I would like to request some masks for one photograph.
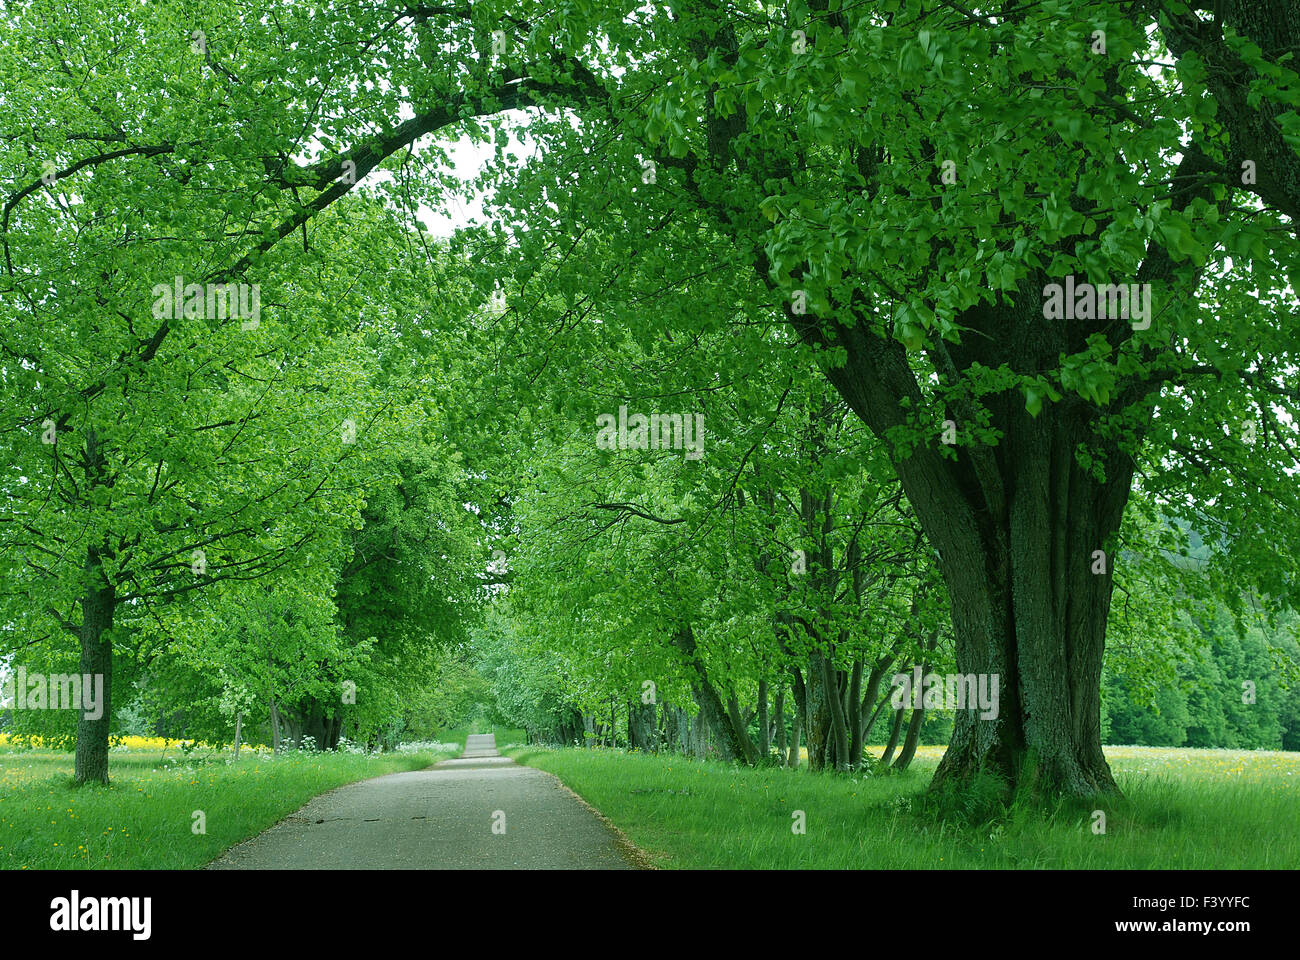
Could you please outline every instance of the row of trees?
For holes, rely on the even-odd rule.
[[[670,704],[695,706],[723,752],[754,759],[745,713],[780,701],[821,768],[855,767],[884,676],[900,662],[1001,679],[998,716],[959,711],[938,783],[991,774],[1047,794],[1115,791],[1101,748],[1103,658],[1118,588],[1144,618],[1116,664],[1168,659],[1185,598],[1207,592],[1239,615],[1244,597],[1268,619],[1297,604],[1297,219],[1300,208],[1300,29],[1288,0],[1224,0],[1206,11],[1182,0],[1079,0],[987,6],[889,0],[867,6],[805,0],[770,9],[742,0],[676,0],[663,4],[508,2],[286,5],[272,16],[240,4],[29,3],[7,7],[0,99],[0,297],[13,320],[1,334],[0,588],[6,649],[74,649],[82,671],[110,676],[123,650],[184,650],[201,671],[230,667],[229,700],[240,703],[271,676],[311,717],[365,649],[376,683],[424,683],[405,663],[407,626],[373,633],[389,593],[436,591],[443,614],[463,608],[456,586],[403,583],[413,554],[456,573],[456,541],[501,551],[512,578],[501,617],[631,690],[652,679]],[[392,576],[364,595],[348,574],[377,569],[363,511],[372,491],[405,490],[428,456],[439,464],[433,539],[400,524]],[[175,283],[258,285],[265,317],[214,316],[189,297],[169,311],[154,291]],[[706,446],[657,449],[641,434],[597,434],[621,409],[704,421]],[[486,196],[489,225],[461,231],[444,261],[409,226],[458,197]],[[434,135],[456,133],[490,156],[479,178],[448,178]],[[1046,294],[1132,287],[1151,309],[1118,316],[1085,297],[1054,312]],[[104,780],[109,720],[80,721],[77,777]],[[1191,586],[1168,558],[1187,550],[1189,529],[1206,533],[1209,566]],[[300,657],[283,668],[257,648],[263,615],[268,636],[296,630]],[[222,641],[222,603],[257,612]],[[254,605],[242,591],[257,583],[296,598]],[[455,584],[479,596],[482,556]]]
[[[1102,737],[1106,744],[1278,750],[1300,750],[1300,688],[1292,671],[1300,658],[1289,622],[1277,633],[1252,625],[1240,635],[1230,617],[1224,615],[1190,627],[1205,639],[1168,660],[1154,658],[1123,668],[1107,668],[1102,684]],[[495,724],[523,728],[534,741],[561,745],[614,746],[653,752],[669,750],[712,759],[724,755],[725,745],[704,725],[704,716],[689,699],[682,708],[657,696],[654,705],[645,703],[651,689],[643,681],[640,691],[599,685],[599,677],[585,677],[582,660],[567,661],[543,654],[496,622],[493,631],[475,640],[475,692]],[[758,761],[798,766],[798,747],[807,742],[797,716],[785,706],[793,702],[788,680],[766,683],[767,711],[762,710],[758,694],[739,711],[748,737],[758,748]],[[869,769],[880,763],[901,766],[899,747],[913,728],[908,704],[898,709],[881,700],[863,739],[866,744],[884,745],[884,750],[868,748],[862,762]],[[945,743],[952,732],[953,711],[930,708],[921,718],[917,741],[924,744]],[[465,700],[444,726],[458,726],[475,705]],[[766,751],[762,747],[764,715],[767,720]]]

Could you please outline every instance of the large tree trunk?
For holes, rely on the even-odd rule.
[[[643,703],[638,700],[628,702],[628,723],[629,747],[634,750],[651,753],[658,753],[658,743],[655,704]]]
[[[1119,792],[1100,747],[1100,681],[1106,627],[1113,582],[1114,540],[1128,496],[1133,462],[1113,450],[1107,468],[1111,479],[1102,485],[1078,464],[1074,450],[1087,438],[1084,429],[1046,405],[1037,419],[1016,415],[1004,443],[1009,503],[1000,524],[979,517],[968,537],[953,535],[941,549],[941,566],[952,600],[959,672],[999,676],[999,713],[995,719],[980,719],[980,711],[958,710],[950,746],[935,775],[934,785],[973,778],[982,770],[993,770],[1014,785],[1026,779],[1033,793],[1080,795]]]
[[[1027,776],[1034,792],[1084,796],[1117,790],[1100,743],[1100,673],[1114,566],[1114,540],[1129,493],[1134,466],[1131,456],[1094,433],[1095,408],[1075,396],[1044,404],[1035,418],[1026,411],[1023,394],[1016,390],[986,399],[993,426],[1003,434],[999,445],[961,447],[956,462],[940,455],[937,443],[920,447],[893,463],[908,498],[938,556],[951,602],[958,672],[998,676],[999,716],[980,720],[978,711],[959,710],[949,748],[934,777],[933,788],[993,771],[1014,785]],[[1041,276],[1037,287],[1027,283],[1020,306],[980,306],[964,312],[959,319],[975,333],[961,345],[945,344],[942,348],[957,368],[1008,361],[1014,369],[1044,369],[1057,363],[1060,351],[1083,349],[1042,319]],[[902,344],[877,337],[864,324],[836,330],[850,357],[846,366],[829,368],[826,373],[850,405],[878,437],[905,423],[898,399],[907,396],[915,408],[924,403]],[[1101,481],[1077,462],[1076,451],[1085,443],[1106,475]],[[1106,551],[1104,572],[1092,573],[1097,550]],[[1149,280],[1162,267],[1145,265],[1137,280]],[[814,342],[821,337],[814,325],[797,325]],[[951,414],[959,424],[974,417],[959,411]]]
[[[804,713],[807,725],[806,733],[809,767],[813,771],[821,770],[828,762],[831,751],[829,736],[831,722],[820,655],[814,653],[809,658],[805,684],[805,708]]]
[[[78,714],[74,768],[76,783],[94,782],[108,784],[108,749],[111,724],[112,646],[112,631],[117,600],[114,586],[106,581],[102,572],[100,550],[91,547],[87,553],[85,569],[89,586],[82,600],[82,624],[80,630],[80,670],[84,683],[88,680],[93,685],[102,677],[102,693],[98,718],[88,718],[84,709]]]
[[[771,731],[769,725],[769,708],[768,685],[766,680],[760,680],[758,686],[758,706],[759,740],[757,751],[760,762],[766,763],[770,754],[771,740]]]

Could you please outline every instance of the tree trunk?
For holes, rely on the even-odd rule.
[[[907,768],[914,757],[925,715],[924,697],[917,696],[918,706],[912,711],[902,751],[894,764],[895,769],[902,771]],[[930,660],[938,638],[938,630],[930,632],[925,648],[927,655],[921,666],[921,676],[924,677],[930,669]]]
[[[272,730],[273,748],[273,755],[278,757],[281,753],[281,716],[276,702],[274,696],[270,701],[270,713]]]
[[[935,550],[951,603],[958,672],[999,677],[999,716],[981,721],[978,711],[958,711],[950,745],[931,785],[967,781],[991,770],[1014,785],[1026,776],[1034,792],[1083,796],[1118,792],[1100,744],[1100,673],[1114,566],[1112,552],[1136,465],[1130,454],[1098,429],[1103,412],[1071,393],[1031,414],[1019,388],[981,398],[988,425],[1002,436],[997,446],[973,444],[947,448],[935,438],[892,462],[910,504]],[[844,351],[845,364],[826,368],[826,375],[847,403],[889,450],[891,433],[908,425],[909,412],[928,405],[906,348],[894,338],[878,334],[867,316],[849,324],[794,315],[787,304],[785,316],[806,343]],[[1088,325],[1044,324],[1041,311],[1046,271],[1036,270],[1024,279],[1014,297],[997,304],[978,304],[960,312],[955,320],[973,335],[926,350],[941,370],[969,371],[975,364],[1027,373],[1057,368],[1062,354],[1085,350]],[[1134,279],[1140,283],[1172,277],[1172,262],[1162,249],[1143,261]],[[984,413],[958,397],[945,412],[959,424],[974,424]],[[1097,550],[1107,551],[1104,573],[1090,571]],[[1086,447],[1093,465],[1082,466],[1075,454]],[[762,277],[770,264],[761,256],[755,265]],[[1176,202],[1184,207],[1190,198],[1183,190]],[[1124,442],[1142,439],[1140,426]],[[1131,331],[1112,331],[1117,339]]]
[[[898,743],[902,726],[902,722],[904,710],[900,708],[895,711],[888,742],[881,758],[881,764],[887,766],[890,762]]]
[[[747,726],[747,721],[742,715],[735,694],[729,694],[727,709],[727,716],[733,731],[735,743],[740,747],[741,755],[747,764],[751,766],[756,765],[758,761],[758,751],[748,733]]]
[[[692,720],[689,714],[684,708],[676,708],[678,731],[677,739],[680,753],[688,756],[696,753],[696,747]]]
[[[914,757],[925,713],[924,705],[912,710],[902,749],[893,765],[894,769],[902,771],[907,768]]]
[[[904,640],[901,636],[891,651],[876,663],[868,678],[866,690],[862,695],[860,709],[862,735],[864,740],[869,736],[880,711],[889,699],[889,694],[878,699],[880,685],[884,677],[892,666]],[[917,608],[914,600],[912,611],[914,615]]]
[[[234,738],[234,759],[239,761],[242,738],[242,711],[238,710],[236,712]]]
[[[860,656],[854,660],[848,687],[845,710],[849,728],[848,769],[856,769],[861,762],[864,748],[863,717],[864,711],[860,708],[863,661]]]
[[[787,764],[787,736],[784,713],[785,684],[783,679],[779,679],[774,707],[774,718],[777,741],[777,752],[779,765]]]
[[[827,736],[830,726],[823,672],[821,668],[820,657],[814,653],[809,658],[805,684],[805,716],[807,724],[806,733],[809,767],[813,772],[822,769],[827,762],[829,750]]]
[[[769,723],[768,685],[766,680],[760,680],[758,686],[758,707],[759,741],[757,748],[760,762],[766,763],[770,754],[771,742],[771,734]]]
[[[88,587],[82,601],[82,624],[80,630],[80,669],[84,685],[87,680],[93,685],[101,677],[103,686],[97,718],[88,718],[84,709],[78,714],[74,768],[76,782],[80,784],[91,782],[108,784],[108,749],[111,724],[112,632],[117,601],[115,588],[103,576],[100,550],[92,547],[88,551],[85,565]]]
[[[629,747],[635,750],[651,753],[658,753],[658,741],[655,705],[634,700],[628,702],[628,725]]]
[[[793,732],[791,751],[788,761],[788,766],[792,768],[798,768],[801,758],[801,740],[808,723],[808,717],[807,690],[800,671],[796,667],[792,667],[791,671],[794,683],[794,689],[796,704],[796,715]]]
[[[999,676],[999,710],[997,718],[982,721],[979,710],[958,710],[949,748],[935,775],[933,787],[953,780],[966,782],[984,770],[994,771],[1011,784],[1026,782],[1032,793],[1080,796],[1119,792],[1100,746],[1100,678],[1114,570],[1113,537],[1119,527],[1132,476],[1132,462],[1113,451],[1107,468],[1115,479],[1103,486],[1079,466],[1073,454],[1086,437],[1045,406],[1036,421],[1025,414],[1006,438],[1006,460],[1015,482],[1003,523],[995,528],[986,523],[971,541],[953,535],[940,563],[952,602],[959,672]]]
[[[829,713],[834,754],[831,760],[837,770],[847,770],[850,765],[849,742],[842,695],[839,686],[839,676],[830,659],[819,655],[814,655],[820,662],[826,702]]]
[[[727,760],[748,757],[745,746],[739,738],[732,717],[728,716],[715,689],[708,678],[705,666],[699,654],[692,628],[688,625],[674,633],[673,642],[682,653],[693,695],[700,709],[699,715],[718,739],[718,747],[721,758]],[[752,753],[752,743],[748,749]]]

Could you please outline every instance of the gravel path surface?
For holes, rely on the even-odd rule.
[[[635,869],[622,853],[609,829],[552,774],[520,765],[498,754],[493,735],[472,735],[461,758],[443,761],[425,770],[393,774],[344,786],[312,799],[300,810],[256,837],[237,845],[208,867],[220,869]]]

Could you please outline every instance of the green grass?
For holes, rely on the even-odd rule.
[[[926,815],[918,804],[943,748],[924,749],[907,773],[880,777],[820,774],[774,768],[751,769],[675,756],[655,756],[614,751],[525,747],[504,751],[518,761],[552,772],[604,814],[661,867],[770,869],[1083,868],[1118,869],[1193,868],[1300,868],[1300,753],[1122,747],[1105,748],[1126,799],[1106,807],[1106,834],[1093,834],[1091,810],[1013,811],[977,828]],[[793,834],[794,812],[803,810],[807,833]]]
[[[446,756],[426,752],[373,755],[315,753],[289,754],[273,759],[264,754],[247,754],[237,763],[227,763],[228,756],[184,757],[174,747],[165,755],[158,749],[114,750],[110,755],[110,786],[76,786],[72,779],[73,759],[69,753],[0,747],[0,869],[183,869],[199,867],[293,812],[315,795],[347,783],[394,772],[421,769]],[[192,833],[196,809],[206,815],[206,835]]]

